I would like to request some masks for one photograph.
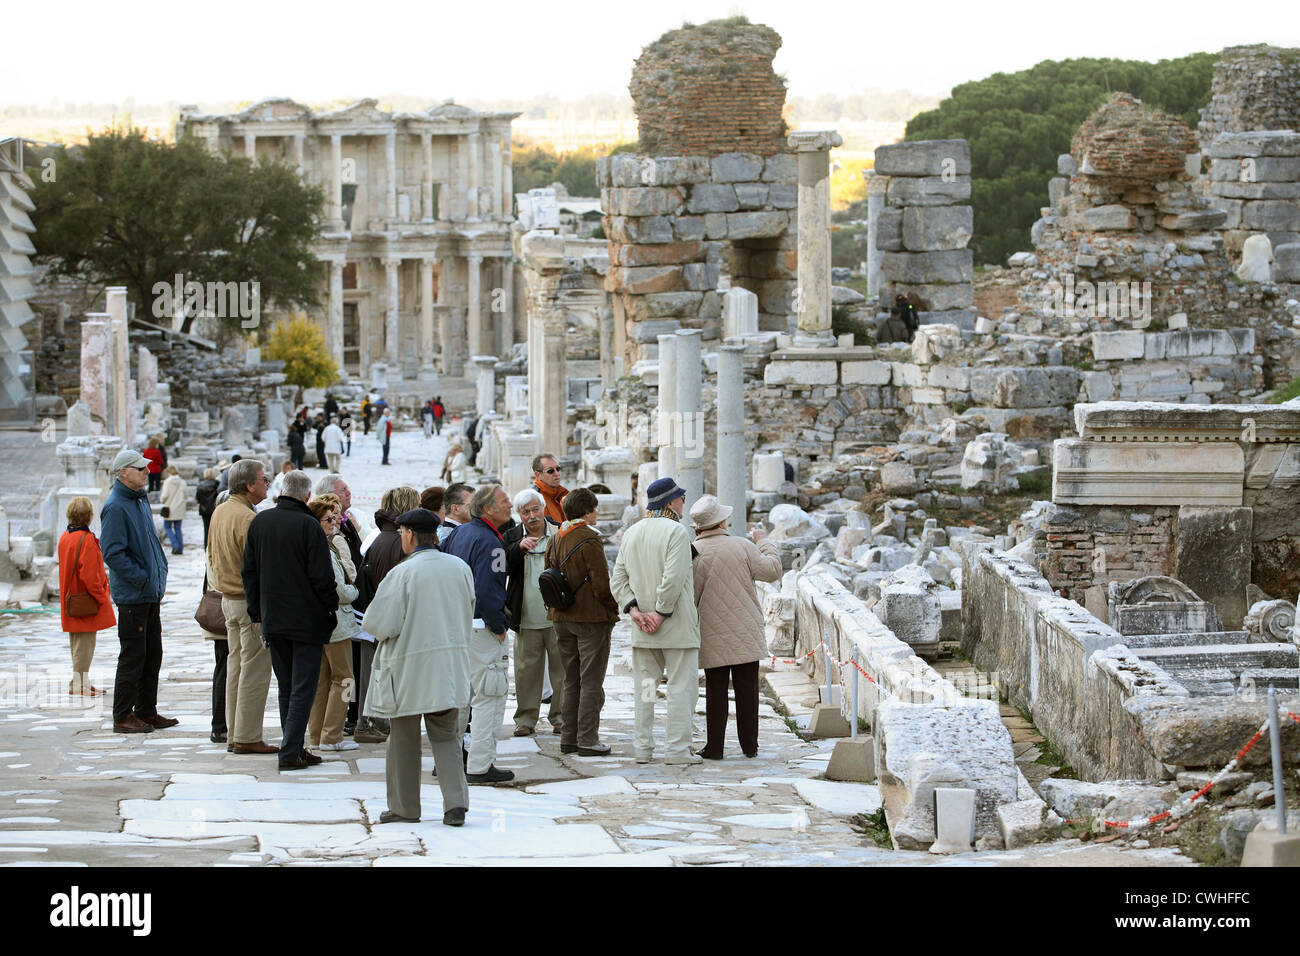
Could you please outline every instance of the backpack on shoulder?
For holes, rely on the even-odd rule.
[[[576,592],[590,579],[586,578],[575,587],[571,585],[563,571],[564,565],[586,544],[591,541],[598,541],[598,538],[586,538],[573,549],[558,566],[544,569],[539,576],[538,587],[545,605],[548,609],[565,610],[572,606],[576,597]]]

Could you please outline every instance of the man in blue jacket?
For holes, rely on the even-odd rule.
[[[478,488],[469,500],[470,521],[455,528],[441,545],[442,550],[459,558],[470,567],[475,584],[475,627],[470,638],[470,682],[472,719],[472,734],[467,766],[467,780],[471,783],[502,783],[514,780],[513,771],[495,769],[496,733],[502,722],[508,690],[509,651],[506,642],[507,621],[505,612],[507,567],[504,547],[499,529],[510,519],[511,500],[500,485],[492,484]]]
[[[117,609],[120,648],[114,687],[113,709],[114,731],[121,733],[142,733],[177,725],[178,720],[157,714],[157,695],[162,656],[160,605],[166,586],[168,567],[154,524],[146,492],[148,460],[136,450],[124,449],[115,456],[111,471],[116,480],[101,510],[101,548],[108,571],[111,595]]]

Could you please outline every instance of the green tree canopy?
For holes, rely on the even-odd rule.
[[[309,308],[317,304],[318,265],[309,248],[324,207],[321,189],[303,182],[295,169],[286,164],[215,155],[191,138],[172,145],[146,139],[143,130],[110,130],[89,137],[86,147],[64,151],[56,160],[52,180],[37,182],[34,194],[37,253],[50,263],[53,272],[101,285],[125,284],[142,315],[152,316],[156,283],[173,284],[176,275],[201,283],[259,282],[262,306]],[[190,315],[183,326],[187,332],[194,318]]]
[[[1056,156],[1069,151],[1070,140],[1081,123],[1104,102],[1111,91],[1124,91],[1179,118],[1194,128],[1199,120],[1198,109],[1208,104],[1215,53],[1201,53],[1155,63],[1109,59],[1080,59],[1041,62],[1027,71],[999,74],[957,86],[938,108],[916,115],[908,124],[905,140],[967,139],[971,150],[974,230],[971,246],[979,263],[1003,263],[1012,252],[1030,248],[1029,229],[1047,200],[1047,181],[1056,175]]]

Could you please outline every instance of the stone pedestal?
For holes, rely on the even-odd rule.
[[[842,144],[842,138],[833,131],[800,131],[791,134],[787,143],[798,151],[799,180],[798,189],[798,321],[794,344],[796,348],[832,347],[837,343],[831,331],[831,260],[829,182],[829,151]]]
[[[840,781],[871,782],[876,781],[876,767],[874,745],[874,738],[867,736],[838,741],[833,749],[831,758],[827,766],[826,775],[828,779]]]
[[[1241,863],[1241,867],[1293,867],[1300,866],[1300,834],[1289,832],[1285,835],[1280,833],[1275,829],[1266,829],[1262,823],[1248,834]]]
[[[388,388],[388,365],[384,362],[377,362],[371,364],[370,371],[370,383],[373,390],[381,392]]]
[[[723,294],[723,335],[724,339],[758,333],[758,297],[750,290],[734,286]]]
[[[476,408],[478,415],[482,417],[495,411],[495,374],[494,370],[497,360],[496,356],[474,355],[472,359],[476,369]]]
[[[744,347],[739,345],[723,345],[718,352],[717,389],[717,497],[720,502],[734,509],[729,525],[732,534],[745,534],[747,520],[746,503],[746,453],[744,411],[743,361]]]
[[[147,401],[156,395],[158,384],[158,368],[157,361],[149,350],[143,345],[138,348],[137,375],[137,398],[142,401]]]
[[[778,452],[770,453],[757,453],[752,457],[753,486],[754,492],[778,493],[785,480],[784,461],[783,453]]]
[[[703,493],[704,427],[702,409],[702,366],[701,361],[702,333],[695,329],[685,329],[677,331],[677,352],[676,356],[678,440],[677,446],[677,482],[686,493],[684,509],[688,509]]]

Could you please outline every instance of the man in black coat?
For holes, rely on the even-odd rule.
[[[302,470],[287,473],[275,508],[259,513],[249,525],[243,557],[242,576],[249,617],[262,625],[262,636],[269,649],[279,689],[279,703],[283,735],[278,762],[281,770],[296,770],[321,761],[306,749],[304,740],[309,714],[315,698],[323,651],[335,627],[338,601],[329,543],[319,522],[306,506],[311,494],[311,480]]]

